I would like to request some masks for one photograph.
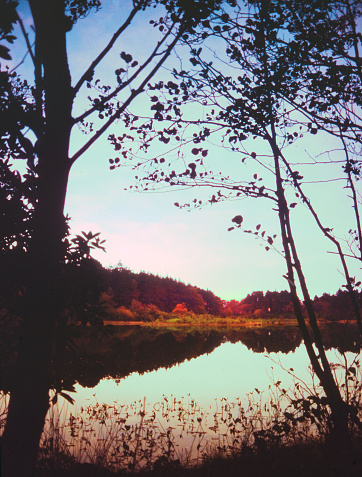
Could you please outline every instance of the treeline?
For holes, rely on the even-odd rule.
[[[226,301],[217,296],[213,292],[167,277],[162,277],[144,272],[136,273],[122,266],[114,268],[105,268],[97,261],[90,259],[86,268],[80,277],[82,283],[87,282],[87,289],[95,291],[89,302],[97,305],[101,304],[106,311],[106,319],[154,321],[158,319],[168,319],[170,314],[181,316],[186,314],[209,315],[221,317],[272,318],[290,318],[294,317],[293,305],[288,291],[255,291],[239,301],[235,300]],[[335,295],[324,294],[320,297],[316,296],[314,300],[315,310],[320,317],[332,320],[341,320],[352,314],[352,308],[348,291],[339,290]],[[74,317],[85,321],[89,314],[86,309],[83,317]],[[360,304],[362,295],[356,292]],[[98,312],[98,308],[93,306],[92,309]]]
[[[294,313],[293,303],[290,298],[290,293],[285,290],[280,292],[274,291],[267,291],[264,295],[264,291],[256,291],[250,294],[244,299],[240,301],[232,300],[228,302],[224,302],[223,314],[229,316],[252,315],[255,317],[282,315],[286,316]],[[315,296],[313,301],[315,311],[319,317],[331,320],[342,320],[353,316],[353,308],[348,291],[339,289],[335,294],[330,294],[324,293],[321,297]],[[355,291],[357,298],[357,302],[361,308],[362,303],[362,292]],[[301,308],[305,308],[303,302]]]
[[[143,272],[135,273],[128,269],[121,267],[104,270],[104,282],[105,288],[102,294],[102,298],[107,304],[120,312],[126,313],[124,309],[133,310],[139,314],[142,307],[148,306],[150,313],[157,313],[157,310],[161,312],[170,313],[174,312],[179,314],[189,312],[197,314],[203,314],[220,315],[223,310],[223,301],[209,290],[205,290],[168,277],[163,277]]]
[[[224,302],[224,313],[228,316],[235,316],[252,314],[256,317],[264,316],[264,315],[288,313],[293,312],[293,305],[290,298],[290,293],[285,290],[280,292],[274,291],[267,291],[264,295],[264,291],[254,291],[245,298],[240,301],[232,300],[228,302]]]

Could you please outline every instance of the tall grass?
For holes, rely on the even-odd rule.
[[[75,463],[88,463],[114,471],[127,469],[131,471],[150,470],[166,465],[189,467],[196,466],[211,458],[237,456],[246,448],[258,451],[280,447],[309,443],[316,440],[323,443],[329,432],[331,423],[329,405],[316,387],[312,389],[299,382],[286,391],[279,382],[275,382],[265,393],[255,389],[242,400],[238,398],[231,402],[227,399],[216,400],[213,406],[204,409],[190,396],[178,399],[174,396],[163,396],[162,400],[152,405],[144,399],[129,404],[111,403],[94,403],[77,411],[66,403],[51,408],[44,431],[39,457],[39,465],[46,468],[66,468]]]

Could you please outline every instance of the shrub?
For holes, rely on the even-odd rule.
[[[188,313],[188,311],[185,305],[185,303],[181,303],[183,304],[177,304],[172,313],[175,313],[179,315]]]
[[[134,314],[124,306],[120,306],[115,310],[116,312],[116,317],[121,321],[130,321],[134,320]]]

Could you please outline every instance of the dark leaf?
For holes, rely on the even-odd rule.
[[[74,404],[75,400],[70,396],[67,393],[61,392],[58,394],[61,396],[65,399],[71,404]]]
[[[11,60],[12,58],[9,53],[10,49],[4,46],[5,45],[0,45],[0,58],[2,58],[6,60]]]
[[[243,217],[240,215],[235,216],[232,220],[232,222],[233,222],[240,226],[243,221]]]

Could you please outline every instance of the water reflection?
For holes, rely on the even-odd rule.
[[[57,373],[63,381],[69,384],[77,382],[84,386],[93,387],[105,377],[111,377],[115,379],[121,379],[135,372],[144,373],[161,368],[168,368],[184,361],[201,356],[207,356],[221,345],[227,342],[234,343],[243,343],[252,354],[269,353],[290,354],[300,347],[302,341],[299,330],[296,326],[280,326],[272,328],[207,329],[181,328],[170,330],[136,327],[122,327],[116,327],[112,335],[105,337],[98,336],[96,331],[88,328],[76,342],[77,346],[75,355],[71,353],[66,354],[55,364]],[[328,326],[323,330],[326,348],[336,348],[346,351],[359,351],[359,345],[355,337],[360,335],[354,327],[336,326]],[[187,379],[200,379],[203,375],[189,372]],[[236,360],[224,366],[226,374],[235,365]],[[215,361],[215,370],[219,366]],[[210,367],[207,373],[212,372]]]
[[[112,379],[108,377],[100,381],[98,385],[91,389],[77,386],[77,402],[85,403],[96,395],[98,402],[111,402],[115,400],[130,403],[147,395],[147,399],[155,402],[161,399],[163,395],[183,397],[189,394],[204,406],[209,406],[216,398],[220,399],[226,397],[232,400],[256,388],[265,389],[271,384],[273,379],[291,382],[291,376],[273,363],[273,360],[281,361],[285,366],[292,367],[304,380],[308,371],[308,358],[303,346],[283,357],[276,353],[267,354],[255,353],[240,342],[236,343],[224,342],[212,352],[183,362],[168,368],[162,368],[146,373],[135,372],[122,379]]]
[[[176,460],[186,464],[196,464],[204,454],[228,454],[237,450],[248,441],[256,430],[266,429],[281,416],[281,411],[290,403],[282,388],[293,393],[296,379],[312,389],[313,381],[306,352],[302,345],[291,353],[255,353],[242,343],[224,342],[212,352],[170,367],[144,373],[134,372],[124,378],[103,378],[93,389],[76,384],[75,405],[71,406],[60,403],[60,407],[52,407],[52,432],[59,430],[64,452],[76,456],[77,460],[101,464],[107,463],[111,468],[128,467],[132,469],[157,465],[160,459]],[[329,350],[328,357],[333,363],[342,362],[337,350]],[[55,438],[49,431],[45,435],[45,449]],[[352,361],[355,357],[353,353],[347,353],[347,360]],[[282,438],[297,439],[291,433]],[[298,438],[302,435],[298,429]]]
[[[108,465],[112,468],[127,467],[153,466],[165,459],[180,461],[185,464],[196,463],[204,454],[231,453],[247,442],[256,430],[261,430],[276,422],[282,411],[288,405],[287,392],[295,393],[295,381],[301,382],[305,392],[311,394],[315,391],[308,358],[297,328],[291,326],[268,329],[262,328],[201,330],[191,329],[178,329],[172,330],[119,327],[114,334],[101,339],[91,328],[78,338],[75,354],[65,353],[54,362],[55,372],[66,386],[75,385],[75,404],[71,406],[61,398],[50,410],[43,440],[42,460],[46,461],[56,455],[64,459]],[[337,372],[343,370],[338,366],[345,363],[337,349],[347,351],[346,358],[350,364],[359,350],[356,330],[342,326],[330,327],[323,332],[328,358]],[[10,366],[2,376],[12,376]],[[290,433],[282,439],[298,438]],[[6,407],[6,400],[2,399],[0,406]],[[0,408],[0,419],[4,416]]]

